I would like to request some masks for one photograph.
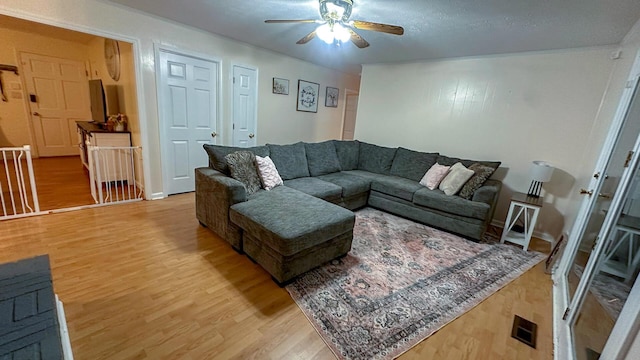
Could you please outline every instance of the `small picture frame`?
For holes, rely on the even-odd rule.
[[[296,111],[310,112],[317,113],[320,84],[319,84],[303,80],[298,80],[298,91],[297,104]]]
[[[288,95],[289,95],[289,80],[287,79],[278,78],[274,77],[273,80],[272,90],[273,94]]]
[[[338,88],[330,87],[326,87],[325,107],[332,107],[337,108],[338,106],[339,89]]]

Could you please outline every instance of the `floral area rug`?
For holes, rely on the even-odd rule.
[[[545,258],[543,254],[535,252],[525,252],[520,248],[509,245],[476,243],[451,234],[370,208],[357,211],[352,249],[348,255],[307,273],[286,287],[288,291],[326,343],[339,359],[392,359],[403,353],[476,305]]]

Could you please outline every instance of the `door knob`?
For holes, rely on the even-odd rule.
[[[581,195],[585,195],[592,196],[593,194],[593,190],[580,189],[580,193]]]
[[[36,116],[40,116],[42,115],[37,112],[33,112],[33,115]]]
[[[252,138],[250,139],[254,138],[255,135],[252,133],[250,133],[249,136],[249,138]]]
[[[212,138],[214,138],[218,135],[217,134],[216,132],[212,132],[211,134]]]

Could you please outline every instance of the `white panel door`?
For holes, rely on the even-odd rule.
[[[194,168],[208,166],[208,157],[202,145],[215,143],[217,121],[218,63],[184,55],[169,52],[160,50],[160,60],[159,109],[162,122],[163,134],[162,145],[164,178],[166,183],[164,187],[167,195],[195,191]]]
[[[26,53],[21,53],[21,61],[25,75],[26,86],[29,93],[36,96],[36,102],[29,102],[38,155],[42,157],[78,155],[78,148],[75,121],[86,121],[91,119],[88,81],[84,62]]]
[[[343,127],[342,140],[354,140],[354,135],[356,120],[357,110],[359,95],[356,93],[352,94],[346,94],[345,110]]]
[[[233,146],[244,147],[256,146],[257,100],[257,70],[240,66],[233,66]]]

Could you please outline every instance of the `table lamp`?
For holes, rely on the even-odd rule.
[[[552,165],[544,161],[533,161],[530,170],[530,177],[533,178],[527,195],[531,197],[539,198],[541,190],[542,183],[547,182],[550,180],[554,169]]]

